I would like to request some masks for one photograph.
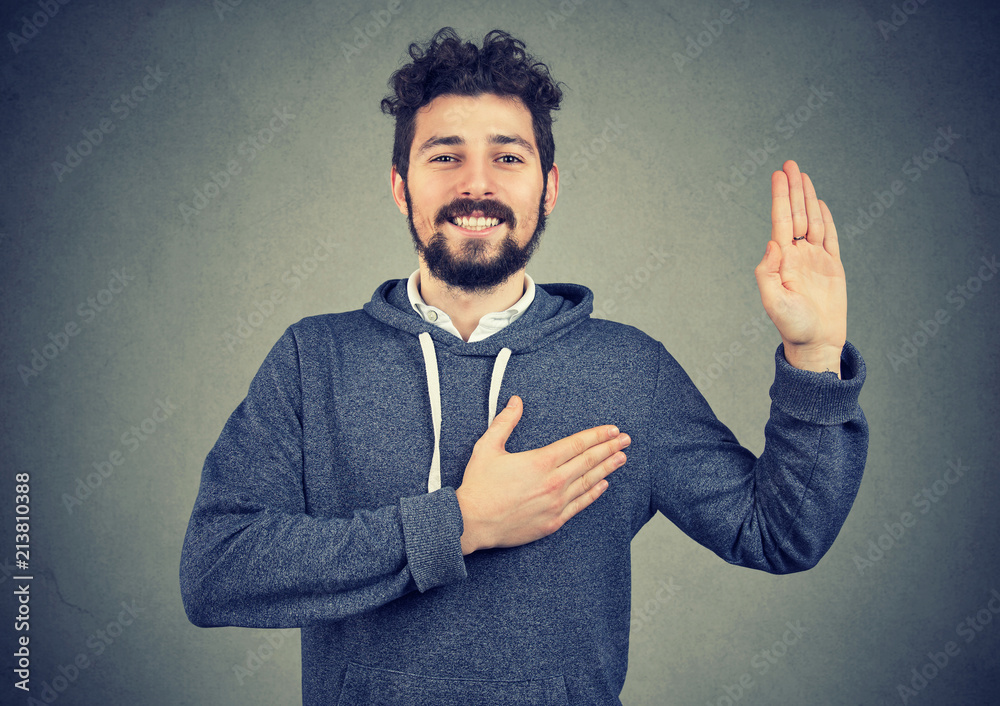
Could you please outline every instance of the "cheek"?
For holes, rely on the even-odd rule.
[[[411,199],[415,210],[431,217],[447,202],[442,195],[436,191],[427,188],[419,190],[411,190]]]
[[[519,221],[533,226],[538,217],[541,200],[541,192],[531,192],[523,195],[520,199],[516,210],[520,213]]]
[[[433,220],[435,211],[428,200],[420,195],[416,195],[411,192],[411,206],[412,216],[415,221],[425,220],[429,221]]]

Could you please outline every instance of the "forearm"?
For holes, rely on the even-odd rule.
[[[778,410],[773,410],[765,432],[765,449],[753,468],[755,481],[752,508],[739,532],[741,539],[740,555],[732,557],[734,562],[775,573],[785,573],[812,568],[830,548],[844,523],[858,490],[866,458],[867,428],[863,418],[838,425],[810,424],[791,419]]]
[[[181,585],[185,607],[192,622],[199,626],[298,627],[313,621],[337,619],[396,597],[414,588],[405,564],[398,512],[388,508],[347,520],[323,520],[265,510],[250,514],[195,514],[187,533],[182,558]],[[366,547],[370,556],[359,561]]]
[[[444,488],[435,494],[401,500],[399,504],[370,511],[356,511],[351,519],[319,518],[280,509],[239,510],[209,503],[195,507],[184,545],[181,568],[182,596],[191,621],[200,626],[293,627],[342,618],[376,608],[407,593],[464,578],[464,566],[458,546],[461,523],[453,493]]]
[[[817,563],[835,539],[857,492],[867,453],[868,426],[857,404],[857,394],[863,379],[863,362],[853,347],[845,346],[844,379],[796,369],[786,361],[780,348],[776,353],[776,378],[771,390],[771,416],[765,428],[765,448],[759,459],[741,445],[715,417],[697,390],[684,393],[685,382],[661,374],[661,390],[677,389],[682,399],[659,398],[658,406],[669,411],[653,434],[658,434],[654,462],[664,464],[668,470],[654,474],[653,504],[689,535],[731,563],[776,573],[804,570]],[[676,411],[685,409],[683,419]]]
[[[770,417],[765,428],[765,448],[755,465],[755,485],[754,512],[748,522],[768,530],[760,532],[762,556],[771,557],[772,570],[797,570],[815,565],[832,544],[845,520],[858,490],[867,455],[868,431],[867,423],[857,403],[857,395],[864,378],[864,363],[855,348],[846,346],[843,353],[844,377],[836,379],[782,364],[782,349],[776,352],[776,378],[771,390],[772,402]]]

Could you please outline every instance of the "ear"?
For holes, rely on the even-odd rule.
[[[390,177],[391,181],[391,188],[394,200],[402,215],[408,215],[408,212],[405,195],[405,180],[398,172],[394,164],[391,169]]]
[[[559,173],[557,165],[554,162],[547,177],[546,196],[544,206],[545,215],[548,216],[554,209],[558,194],[559,180]]]

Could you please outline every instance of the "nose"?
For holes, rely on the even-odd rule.
[[[469,157],[460,172],[460,178],[458,186],[458,190],[463,197],[474,199],[492,198],[496,196],[496,185],[493,174],[491,162],[487,159],[480,159]]]

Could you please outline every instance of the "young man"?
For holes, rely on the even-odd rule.
[[[308,318],[290,327],[269,354],[206,462],[182,557],[181,584],[188,616],[198,626],[301,627],[305,704],[618,704],[626,672],[630,605],[630,540],[657,510],[728,562],[781,574],[812,567],[832,544],[854,500],[867,454],[867,425],[856,400],[864,377],[864,361],[846,339],[846,288],[832,216],[793,161],[772,176],[772,236],[756,274],[765,309],[781,333],[765,448],[759,459],[741,447],[663,346],[633,328],[591,317],[593,294],[579,285],[535,285],[524,269],[560,191],[549,116],[562,96],[546,70],[506,33],[491,31],[480,48],[462,42],[446,27],[424,47],[410,46],[411,62],[395,73],[383,109],[397,119],[390,185],[416,245],[420,268],[407,279],[384,282],[363,310]]]

